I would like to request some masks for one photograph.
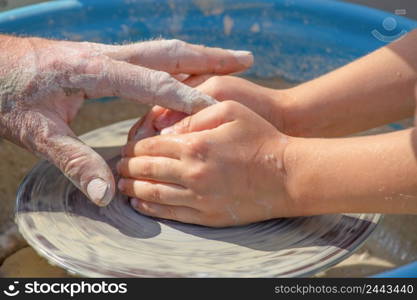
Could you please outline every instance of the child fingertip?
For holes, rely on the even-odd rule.
[[[125,189],[126,180],[122,178],[122,180],[121,178],[118,182],[118,187],[119,191],[122,191],[122,193]]]
[[[137,209],[139,204],[139,200],[136,198],[131,198],[130,200],[130,204],[133,208]]]
[[[165,135],[174,133],[174,131],[173,127],[169,127],[165,128],[160,131],[160,135]]]

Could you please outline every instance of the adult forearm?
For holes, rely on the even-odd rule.
[[[286,111],[285,128],[288,134],[298,136],[321,137],[340,136],[368,129],[397,120],[412,116],[414,111],[417,83],[417,30],[415,30],[402,39],[378,50],[345,66],[316,79],[296,87],[287,91],[293,99],[288,104]]]
[[[288,179],[287,183],[289,191],[295,202],[301,204],[303,215],[337,213],[351,213],[370,212],[416,214],[417,210],[417,133],[414,128],[398,132],[373,136],[335,139],[311,139],[295,138],[289,145],[285,155],[285,163]]]

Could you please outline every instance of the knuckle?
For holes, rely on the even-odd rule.
[[[201,139],[193,139],[188,142],[186,149],[186,156],[192,159],[204,162],[207,160],[209,153],[210,148],[208,142]]]
[[[55,56],[53,56],[41,62],[41,69],[45,70],[52,71],[67,69],[66,66],[66,61],[61,59],[62,58]]]
[[[191,191],[189,198],[193,198],[193,202],[199,210],[204,211],[204,212],[210,210],[212,207],[210,199],[208,196],[197,193],[193,191],[192,193]]]
[[[192,132],[192,125],[194,116],[188,116],[176,124],[174,124],[174,128],[177,130],[181,131]]]
[[[134,157],[135,155],[135,149],[137,142],[135,141],[129,141],[121,150],[122,157]]]
[[[153,71],[149,71],[148,76],[149,80],[155,82],[157,82],[162,86],[166,84],[168,85],[166,86],[170,86],[170,84],[176,83],[176,80],[168,73],[164,71],[157,71],[151,70]],[[143,75],[146,76],[146,74]]]
[[[36,143],[41,144],[44,140],[48,149],[42,149],[43,154],[45,155],[47,159],[57,165],[66,175],[71,177],[77,173],[82,167],[86,163],[86,158],[84,153],[78,149],[73,147],[71,144],[67,143],[63,145],[60,143],[55,143],[53,137],[49,137],[49,142],[47,136],[43,136],[37,139]]]
[[[208,88],[208,92],[210,95],[218,100],[224,100],[228,98],[228,92],[227,83],[225,83],[225,80],[227,76],[213,76],[207,80],[205,84],[206,84]]]
[[[79,61],[77,66],[76,67],[77,73],[97,74],[101,74],[105,65],[110,59],[106,56],[97,56],[93,57],[89,57],[85,59]]]
[[[241,107],[237,102],[231,100],[227,100],[219,103],[220,113],[221,114],[225,117],[235,117]]]
[[[230,113],[234,112],[239,106],[240,105],[236,102],[232,100],[226,100],[228,101],[224,101],[220,104],[222,104],[222,108],[225,112]]]
[[[90,60],[95,57],[101,56],[93,49],[89,49],[87,50],[80,50],[77,54],[77,58],[83,60]]]
[[[46,70],[44,69],[51,70],[59,70],[63,68],[61,67],[68,65],[73,59],[64,58],[61,54],[57,51],[58,49],[52,49],[49,51],[43,51],[35,52],[36,57],[38,58],[36,62],[39,66],[41,70]],[[71,58],[75,55],[78,55],[78,51],[76,51],[70,54],[70,52],[66,51],[68,50],[64,48],[65,49],[59,49],[63,52],[65,51],[67,55]]]
[[[50,70],[54,70],[60,72],[72,72],[76,74],[84,73],[88,70],[96,70],[103,60],[107,58],[106,56],[98,55],[93,55],[87,51],[75,51],[77,52],[68,55],[64,60],[62,56],[52,56],[45,59],[42,63],[44,68]]]
[[[165,51],[171,59],[171,67],[175,70],[181,70],[182,67],[181,62],[183,56],[184,58],[185,50],[186,46],[187,48],[187,44],[183,41],[176,39],[172,39],[170,40],[164,41],[165,49]]]
[[[232,97],[233,96],[229,93],[235,90],[230,88],[230,86],[235,83],[235,79],[231,76],[214,76],[212,77],[211,77],[204,83],[205,85],[204,91],[208,93],[211,96],[221,101],[226,100]]]
[[[202,217],[202,221],[204,224],[205,225],[213,227],[222,227],[223,221],[221,214],[217,211],[206,211],[208,212],[204,212]]]
[[[154,166],[152,162],[148,160],[143,160],[140,165],[139,170],[139,175],[143,176],[144,177],[152,177],[154,174]]]
[[[60,161],[60,167],[65,174],[71,178],[82,172],[83,169],[85,169],[86,164],[88,160],[87,159],[84,155],[76,153],[69,155],[64,158]]]
[[[186,42],[183,41],[178,39],[169,39],[171,40],[166,40],[166,44],[172,49],[178,50],[180,48],[186,46]]]
[[[149,138],[141,141],[136,144],[138,147],[142,149],[144,153],[153,153],[158,147],[158,143],[153,139]]]
[[[185,179],[190,186],[194,188],[199,187],[202,183],[203,182],[207,182],[209,174],[208,169],[204,164],[199,164],[201,165],[195,166],[188,171],[185,177]],[[203,198],[200,199],[203,200]]]
[[[178,215],[176,210],[175,207],[167,206],[166,205],[166,210],[168,217],[169,218],[174,219],[178,219]]]
[[[173,58],[180,57],[183,52],[183,50],[186,46],[187,44],[183,41],[176,39],[170,39],[172,40],[167,40],[163,42],[163,43],[165,50],[169,57]]]
[[[150,190],[150,200],[152,200],[154,202],[160,203],[161,201],[161,194],[160,190],[156,187],[152,187]]]
[[[221,87],[223,85],[222,82],[224,83],[223,79],[228,76],[212,76],[214,77],[210,77],[205,83],[211,86],[216,88],[217,87]]]

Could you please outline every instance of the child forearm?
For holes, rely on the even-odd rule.
[[[288,190],[294,199],[295,203],[303,203],[303,215],[337,213],[352,213],[373,212],[399,214],[417,214],[417,133],[415,128],[392,133],[372,136],[348,138],[328,139],[312,139],[296,138],[288,147],[285,153],[285,163],[288,179]]]
[[[417,30],[415,30],[402,39],[376,51],[341,68],[309,82],[300,85],[287,91],[293,100],[287,102],[289,107],[286,111],[284,131],[290,135],[301,136],[320,137],[339,136],[361,131],[397,120],[412,116],[414,111],[417,88]]]

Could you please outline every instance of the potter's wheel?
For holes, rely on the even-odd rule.
[[[239,227],[216,229],[151,218],[143,216],[132,210],[123,196],[118,196],[108,207],[99,208],[86,199],[57,169],[47,162],[40,162],[25,178],[18,192],[16,220],[20,230],[31,246],[52,263],[62,267],[73,273],[89,277],[125,277],[134,276],[157,277],[274,277],[281,276],[290,277],[311,275],[341,261],[358,248],[375,228],[381,216],[374,214],[361,214],[329,215],[273,220]],[[99,147],[99,152],[113,165],[117,161],[118,147],[125,142],[125,136],[133,121],[125,121],[86,134],[81,138],[93,147]]]

